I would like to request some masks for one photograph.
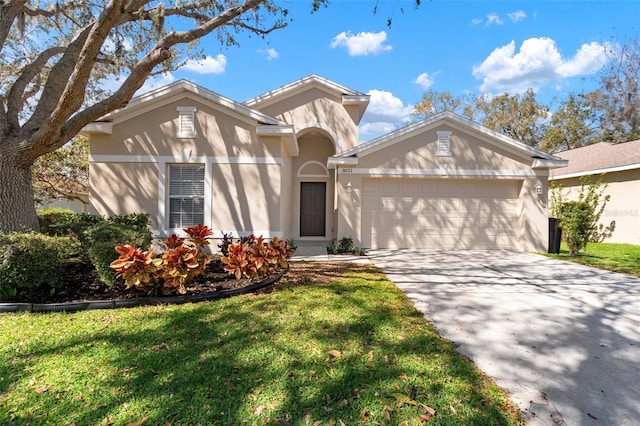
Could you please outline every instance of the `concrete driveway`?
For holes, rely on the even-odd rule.
[[[413,250],[378,250],[367,253],[371,260],[414,301],[415,305],[433,322],[442,335],[456,343],[460,352],[469,357],[511,395],[531,425],[640,425],[640,279],[529,254],[495,251],[438,252]]]

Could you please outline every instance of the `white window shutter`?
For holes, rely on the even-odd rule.
[[[178,129],[177,138],[195,138],[196,136],[195,116],[196,108],[194,107],[176,107],[179,114],[178,121]]]

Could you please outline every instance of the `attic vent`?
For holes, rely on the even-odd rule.
[[[196,107],[176,107],[179,114],[178,129],[177,138],[196,138],[195,117]]]
[[[451,137],[452,131],[436,131],[438,140],[437,147],[437,151],[436,156],[452,156],[451,147]]]

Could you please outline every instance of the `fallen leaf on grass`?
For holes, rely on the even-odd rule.
[[[420,407],[423,411],[431,416],[433,416],[435,413],[435,409],[424,404],[419,404]],[[455,408],[454,410],[452,406],[451,408],[453,409],[454,415],[455,413]]]
[[[148,418],[148,416],[146,416],[141,419],[135,422],[130,423],[126,426],[140,426],[146,422]]]
[[[162,351],[163,352],[167,352],[171,349],[169,347],[166,343],[162,343],[160,344],[152,347],[152,349],[153,351],[158,352]]]
[[[256,414],[254,415],[261,415],[264,411],[266,408],[266,406],[262,405],[261,405],[257,407],[254,413]]]
[[[416,406],[417,404],[411,397],[405,394],[401,393],[394,393],[390,395],[396,400],[396,402],[398,407],[401,407],[406,404],[408,405],[412,405]]]
[[[340,351],[336,350],[332,350],[328,351],[329,355],[333,358],[340,358],[342,355]]]
[[[45,386],[41,386],[35,389],[36,394],[37,393],[40,394],[48,391],[49,389],[49,387]]]
[[[360,415],[361,413],[361,423],[363,423],[363,424],[368,422],[368,413],[366,409],[362,409]]]

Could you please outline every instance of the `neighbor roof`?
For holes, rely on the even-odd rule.
[[[630,141],[631,142],[618,143],[602,142],[553,154],[558,157],[569,161],[569,166],[554,173],[554,178],[567,178],[595,174],[640,168],[640,140]]]

